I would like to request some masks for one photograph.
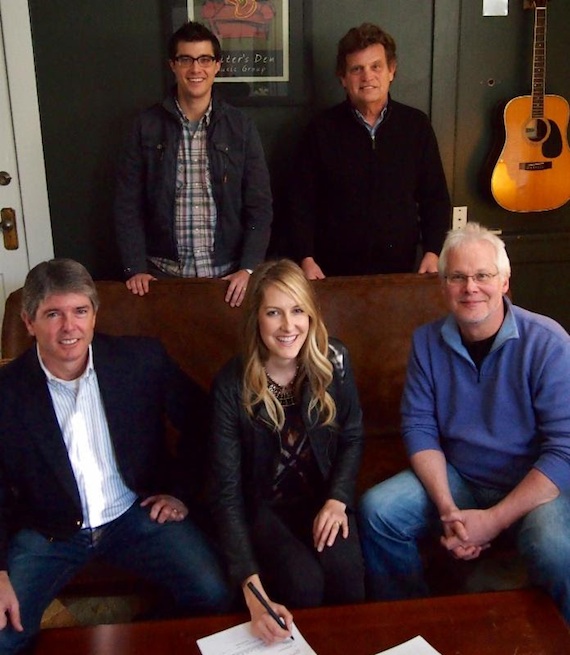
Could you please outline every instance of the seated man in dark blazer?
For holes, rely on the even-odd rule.
[[[42,613],[54,596],[86,562],[96,555],[147,578],[168,590],[179,611],[190,613],[218,612],[228,605],[227,589],[222,569],[203,533],[188,517],[190,471],[170,460],[164,438],[164,416],[180,431],[186,453],[197,452],[184,441],[199,415],[197,391],[156,339],[94,335],[98,301],[94,282],[84,267],[73,260],[57,259],[39,264],[28,273],[23,292],[22,318],[37,344],[0,370],[0,654],[19,652],[38,631]],[[206,435],[194,430],[195,443]]]

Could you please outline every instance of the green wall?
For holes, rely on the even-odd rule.
[[[333,73],[337,41],[348,28],[366,20],[379,23],[397,39],[399,68],[392,90],[394,97],[430,113],[439,141],[454,205],[467,205],[470,219],[503,231],[513,263],[513,297],[521,305],[553,316],[570,328],[570,203],[555,211],[530,214],[508,213],[491,200],[480,177],[493,142],[493,118],[498,102],[530,92],[533,11],[523,11],[523,0],[509,0],[509,17],[482,17],[482,0],[291,0],[296,16],[303,14],[304,32],[293,46],[297,55],[292,75],[303,82],[307,91],[297,104],[243,107],[257,122],[263,140],[272,176],[276,215],[274,248],[277,252],[287,228],[287,202],[292,156],[304,125],[316,111],[342,99],[342,91]],[[166,1],[152,0],[29,0],[33,34],[54,243],[57,256],[71,256],[85,263],[97,279],[119,277],[121,269],[115,245],[111,213],[114,165],[134,113],[160,99],[171,82],[165,60],[165,41],[172,28],[173,8],[185,4],[179,0]],[[570,26],[570,3],[559,0],[548,4],[548,49],[547,92],[570,97],[566,47]]]

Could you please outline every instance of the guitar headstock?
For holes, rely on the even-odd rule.
[[[525,9],[529,9],[546,8],[547,2],[549,0],[524,0],[523,8]]]

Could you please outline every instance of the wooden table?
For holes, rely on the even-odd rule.
[[[298,628],[318,655],[373,655],[420,634],[443,655],[558,655],[570,653],[570,631],[551,600],[539,590],[521,590],[417,600],[298,610],[293,613]],[[33,655],[199,655],[196,639],[245,621],[245,615],[226,616],[99,626],[94,627],[49,629],[42,632]]]

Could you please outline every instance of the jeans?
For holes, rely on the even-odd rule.
[[[441,535],[442,531],[438,513],[420,481],[411,470],[407,470],[368,490],[361,500],[359,516],[362,545],[370,596],[375,599],[404,599],[429,595],[418,545],[420,540],[431,535]],[[566,621],[570,623],[570,503],[570,495],[562,493],[559,497],[532,510],[512,527],[517,547],[527,566],[531,582],[543,588],[554,598]],[[464,479],[449,463],[447,467],[449,485],[453,499],[460,509],[488,508],[498,503],[508,492],[478,486]]]
[[[18,600],[24,633],[17,632],[9,625],[0,632],[0,655],[16,653],[26,646],[38,631],[43,611],[60,590],[81,567],[96,556],[101,557],[113,564],[132,571],[167,591],[179,610],[186,613],[199,613],[220,612],[228,609],[230,599],[223,572],[215,554],[202,532],[189,520],[160,524],[150,519],[148,508],[141,508],[137,502],[119,518],[98,528],[80,530],[68,540],[52,540],[31,529],[19,530],[10,541],[8,556],[8,574]]]

